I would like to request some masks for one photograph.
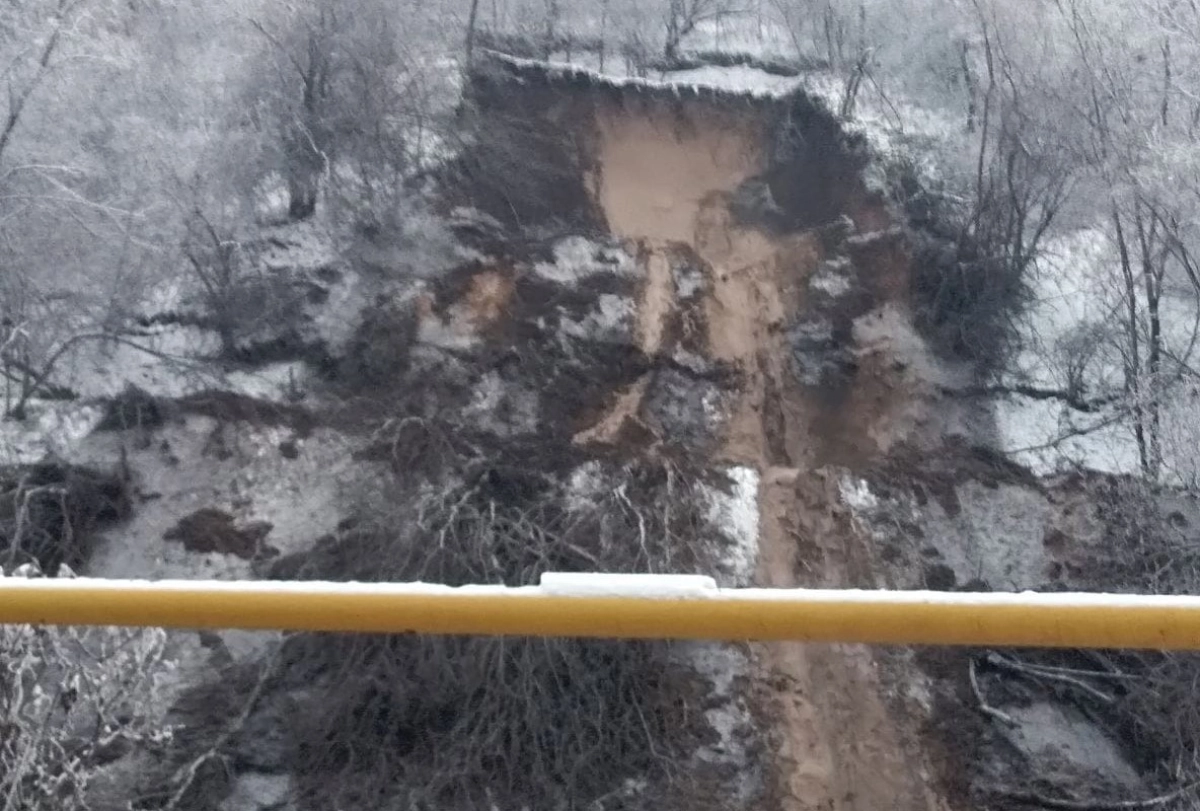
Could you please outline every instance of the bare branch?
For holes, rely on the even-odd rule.
[[[1013,718],[1002,711],[991,706],[986,700],[980,687],[976,673],[976,663],[973,656],[969,661],[968,668],[969,681],[979,709],[983,714],[1009,727],[1013,727],[1017,725]]]
[[[1196,790],[1200,783],[1192,782],[1168,793],[1142,800],[1115,801],[1093,800],[1082,801],[1051,797],[1040,793],[1014,791],[1002,788],[991,789],[989,793],[1013,801],[1059,811],[1133,811],[1164,806],[1179,799]]]

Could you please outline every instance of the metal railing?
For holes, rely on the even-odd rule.
[[[0,578],[0,624],[107,625],[307,631],[727,640],[775,640],[886,644],[1177,649],[1200,649],[1200,597],[1059,593],[986,593],[739,588],[718,588],[710,577],[663,575],[553,574],[544,574],[539,585],[522,587],[253,581],[148,581],[77,578]]]

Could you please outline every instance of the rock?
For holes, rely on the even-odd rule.
[[[949,566],[943,563],[927,564],[924,570],[923,577],[926,589],[938,591],[949,591],[955,588],[957,580],[954,570]]]
[[[1004,736],[1032,763],[1038,764],[1043,772],[1050,771],[1057,783],[1092,786],[1104,785],[1129,789],[1141,789],[1141,779],[1113,742],[1101,729],[1076,710],[1045,702],[1035,702],[1026,707],[1007,707],[1003,710],[1015,723],[1014,727],[1003,727]]]
[[[822,315],[814,315],[796,322],[787,332],[793,367],[801,383],[811,387],[836,387],[841,379],[853,372],[855,361],[848,342],[840,339],[833,321]]]
[[[775,200],[769,184],[765,178],[752,178],[745,181],[735,190],[729,203],[729,210],[738,221],[753,225],[760,225],[770,229],[784,229],[788,224],[788,217]]]
[[[284,811],[293,807],[288,800],[291,792],[291,778],[287,775],[272,775],[253,773],[247,773],[236,778],[232,791],[220,805],[221,811]]]
[[[271,773],[280,773],[287,771],[292,759],[292,744],[290,736],[296,713],[299,711],[297,702],[288,693],[278,692],[264,697],[233,740],[233,755],[239,768]]]

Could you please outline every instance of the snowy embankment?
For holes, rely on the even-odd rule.
[[[288,402],[301,398],[310,386],[310,371],[304,360],[279,352],[259,363],[234,363],[221,358],[227,352],[215,330],[206,326],[201,294],[180,279],[147,291],[136,318],[116,329],[98,330],[84,326],[64,333],[61,355],[55,346],[45,356],[54,360],[48,382],[72,394],[72,399],[46,399],[35,396],[27,403],[25,420],[0,419],[0,464],[26,464],[66,455],[96,428],[106,413],[105,403],[133,386],[153,398],[174,399],[214,390],[271,402]],[[306,346],[323,346],[335,353],[343,350],[373,293],[358,275],[343,267],[330,235],[308,223],[263,229],[256,277],[278,285],[281,292],[294,289],[314,294],[290,314],[296,324],[273,325],[260,312],[253,312],[234,349],[252,358],[263,348],[286,342],[296,355]],[[15,389],[9,392],[10,401],[18,395]]]
[[[1128,349],[1124,344],[1124,292],[1116,249],[1100,229],[1084,228],[1049,240],[1033,279],[1034,302],[1026,316],[1023,331],[1026,349],[1016,361],[1014,373],[1033,387],[1053,391],[1070,390],[1072,377],[1079,383],[1075,395],[1096,405],[1082,411],[1057,398],[1039,399],[1017,396],[999,400],[995,406],[1004,450],[1039,473],[1046,474],[1078,466],[1116,474],[1137,473],[1141,469],[1130,409],[1120,396],[1124,389],[1124,365]],[[1200,412],[1192,387],[1182,386],[1168,392],[1161,408],[1164,478],[1177,484],[1192,485],[1200,478],[1200,468],[1194,456]],[[1173,297],[1169,288],[1161,303],[1164,346],[1185,347],[1195,345],[1197,322],[1191,294]]]
[[[227,370],[207,359],[216,344],[215,336],[197,328],[172,325],[153,334],[122,338],[121,342],[97,341],[66,358],[52,382],[70,389],[76,396],[71,400],[30,399],[25,420],[0,419],[0,464],[29,464],[50,457],[63,457],[98,426],[107,411],[102,401],[118,396],[129,386],[135,386],[153,397],[176,398],[211,390],[230,392],[268,401],[283,402],[304,388],[308,373],[303,361],[285,361],[252,368]]]

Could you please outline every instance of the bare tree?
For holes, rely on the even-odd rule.
[[[704,24],[717,21],[744,13],[744,9],[734,6],[727,0],[668,0],[664,18],[665,32],[663,55],[669,61],[677,58],[679,49],[684,39]]]

